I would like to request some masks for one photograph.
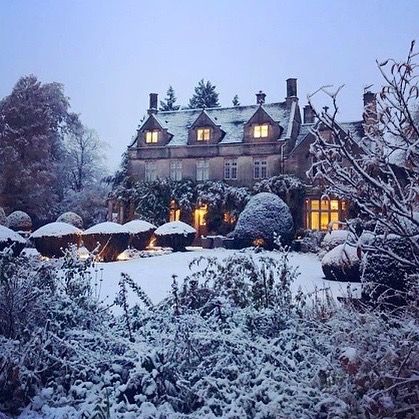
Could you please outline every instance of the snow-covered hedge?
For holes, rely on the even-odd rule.
[[[348,244],[339,244],[327,253],[322,259],[321,263],[323,271],[327,280],[345,281],[352,282],[360,282],[360,264],[361,260],[356,247]]]
[[[349,231],[347,230],[332,230],[325,235],[321,244],[322,249],[331,250],[337,246],[345,243],[350,237]]]
[[[6,225],[7,221],[7,218],[4,210],[1,206],[0,209],[0,225]]]
[[[149,244],[155,230],[156,230],[156,226],[146,221],[142,220],[133,220],[124,224],[124,226],[130,234],[130,238],[129,245],[134,248],[138,250],[144,250]]]
[[[127,249],[129,241],[129,233],[126,227],[113,222],[103,222],[89,228],[82,233],[82,240],[85,246],[90,252],[94,252],[97,260],[101,260],[105,262],[115,261],[122,252]]]
[[[83,219],[77,214],[73,212],[69,211],[62,214],[58,217],[56,221],[58,222],[62,222],[70,224],[80,229],[83,229]]]
[[[193,227],[181,221],[172,221],[164,224],[156,229],[154,233],[156,237],[157,243],[159,246],[166,247],[171,247],[175,251],[184,251],[186,247],[192,245],[193,241],[195,237],[196,231]]]
[[[236,246],[240,248],[256,245],[271,249],[274,247],[276,237],[280,237],[283,243],[288,243],[292,238],[294,231],[294,226],[292,217],[289,209],[285,202],[276,195],[271,193],[259,193],[251,198],[243,211],[240,215],[232,235],[234,237]]]
[[[76,227],[74,225],[62,222],[52,222],[41,227],[32,233],[29,238],[31,242],[33,242],[37,250],[42,256],[51,258],[53,257],[58,258],[63,256],[66,249],[73,245],[78,247],[80,244],[82,231]]]
[[[25,246],[26,240],[16,232],[0,224],[0,252],[7,248],[11,248],[12,251],[15,256],[19,255]]]
[[[31,230],[32,228],[32,221],[29,215],[26,213],[22,211],[15,211],[13,212],[7,216],[7,227],[15,231],[19,231],[26,232]]]

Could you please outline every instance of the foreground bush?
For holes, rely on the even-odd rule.
[[[16,416],[26,405],[28,414],[50,417],[97,417],[182,418],[227,417],[254,418],[291,418],[414,417],[418,404],[417,384],[419,327],[417,307],[413,305],[397,312],[356,311],[350,306],[336,307],[329,295],[316,295],[312,302],[299,291],[293,299],[290,286],[297,273],[289,268],[287,252],[282,252],[275,259],[246,252],[220,261],[202,258],[194,262],[194,272],[182,282],[174,278],[171,297],[155,307],[130,277],[122,275],[118,300],[124,314],[116,318],[98,299],[89,268],[69,255],[60,265],[23,259],[16,263],[10,258],[0,263],[0,277],[9,279],[0,281],[0,302],[11,289],[18,290],[25,307],[24,315],[13,314],[15,327],[12,334],[0,325],[0,411]],[[129,307],[126,299],[129,287],[138,295],[138,305]],[[0,318],[10,319],[0,307]]]
[[[129,245],[134,248],[138,250],[144,250],[149,244],[155,230],[156,230],[156,226],[146,221],[140,220],[132,220],[132,221],[125,223],[124,226],[130,234],[130,238]]]
[[[82,240],[85,246],[89,251],[94,253],[97,260],[108,262],[117,260],[118,255],[128,248],[129,236],[127,229],[121,225],[113,222],[102,222],[84,231],[82,235]]]
[[[82,231],[76,227],[70,224],[62,222],[56,222],[43,225],[29,236],[30,241],[34,243],[35,247],[42,256],[52,258],[58,258],[63,256],[66,250],[72,246],[80,247],[81,235]]]
[[[361,259],[356,247],[348,244],[340,244],[328,252],[322,259],[321,263],[323,271],[327,280],[332,280],[348,282],[360,282],[361,277],[360,266]]]
[[[196,230],[192,227],[185,223],[180,221],[175,221],[164,224],[155,230],[154,234],[155,234],[157,245],[164,247],[169,247],[176,251],[185,251],[187,246],[191,246],[196,234]]]

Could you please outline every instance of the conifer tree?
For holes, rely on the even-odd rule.
[[[240,103],[238,95],[236,94],[233,98],[232,103],[234,107],[240,106]]]
[[[195,86],[195,91],[192,97],[189,101],[189,109],[218,107],[220,106],[218,98],[218,94],[216,91],[216,86],[209,81],[204,81],[204,79],[201,79],[196,87]]]
[[[166,94],[166,98],[162,101],[160,101],[160,111],[175,111],[179,109],[180,107],[179,105],[175,105],[177,99],[175,95],[175,92],[172,86],[170,85],[168,89]]]

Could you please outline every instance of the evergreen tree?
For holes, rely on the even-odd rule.
[[[239,98],[237,94],[233,97],[232,103],[234,107],[240,106]]]
[[[169,86],[168,90],[167,91],[166,97],[164,101],[160,101],[160,106],[159,110],[162,111],[174,111],[178,110],[181,106],[175,105],[175,103],[177,99],[175,95],[175,92],[172,86]]]
[[[219,107],[220,106],[218,98],[218,94],[216,91],[216,86],[209,81],[204,82],[204,79],[201,79],[196,87],[195,86],[195,91],[192,97],[189,101],[189,107],[190,109]]]

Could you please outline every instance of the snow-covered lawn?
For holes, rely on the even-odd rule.
[[[192,260],[200,256],[211,257],[216,257],[221,260],[239,252],[239,250],[190,248],[189,252],[177,252],[156,256],[109,263],[100,263],[96,264],[97,275],[103,279],[100,294],[101,298],[106,298],[105,302],[112,303],[119,289],[118,284],[121,272],[127,273],[148,295],[154,303],[158,303],[167,296],[171,289],[172,275],[177,275],[179,283],[190,273],[189,265]],[[290,261],[293,267],[297,267],[300,274],[292,286],[293,293],[297,291],[300,286],[305,293],[311,293],[316,289],[329,288],[334,296],[345,295],[347,291],[347,283],[325,281],[320,262],[315,254],[290,253]],[[256,256],[265,255],[279,257],[277,252],[260,252]],[[129,295],[130,304],[136,303],[137,298],[130,290]],[[359,284],[353,284],[352,288],[355,293],[360,289]]]

